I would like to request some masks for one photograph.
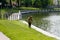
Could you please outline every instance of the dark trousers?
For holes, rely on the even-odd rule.
[[[31,27],[31,23],[28,23],[29,27],[30,29]]]

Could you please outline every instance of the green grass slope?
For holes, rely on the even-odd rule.
[[[56,39],[43,35],[43,34],[38,32],[33,29],[28,28],[28,26],[27,25],[22,23],[23,22],[17,21],[10,21],[4,20],[0,20],[0,31],[2,32],[12,40],[54,40]]]

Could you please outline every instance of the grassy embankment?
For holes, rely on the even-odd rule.
[[[17,21],[10,21],[4,20],[0,20],[0,31],[2,32],[12,40],[54,40],[56,39],[43,35],[43,34],[38,32],[33,29],[28,28],[28,26],[27,25],[22,23],[23,22]]]
[[[20,7],[21,10],[40,10],[40,8],[28,7]]]

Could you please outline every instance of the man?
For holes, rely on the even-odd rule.
[[[31,28],[32,18],[32,16],[31,16],[29,17],[28,18],[28,24],[29,28]]]

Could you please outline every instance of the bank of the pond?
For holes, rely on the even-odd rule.
[[[40,10],[41,8],[29,7],[20,7],[21,10]]]
[[[20,21],[12,21],[4,20],[0,20],[0,31],[2,32],[8,37],[12,40],[57,40],[54,38],[50,37],[38,32],[37,31],[33,29],[29,29],[29,27],[25,24]]]
[[[40,32],[45,35],[55,38],[58,40],[60,40],[60,37],[57,36],[45,31],[33,25],[31,25],[31,28],[35,29],[36,31]],[[28,24],[26,21],[22,21],[23,23]]]

